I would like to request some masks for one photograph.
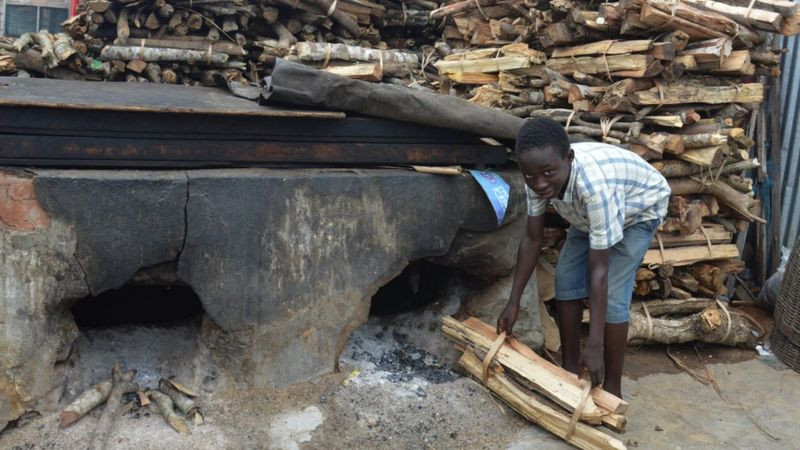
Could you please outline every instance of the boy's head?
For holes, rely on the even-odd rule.
[[[575,154],[570,147],[568,137],[562,125],[550,119],[544,118],[533,118],[525,122],[518,133],[516,142],[515,151],[525,182],[535,193],[541,197],[549,199],[561,196],[569,178],[571,164]]]

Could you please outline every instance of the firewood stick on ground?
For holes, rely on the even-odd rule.
[[[107,380],[93,386],[84,392],[59,414],[60,428],[67,427],[78,420],[94,408],[107,400],[112,389],[113,385],[112,380]],[[131,382],[136,372],[131,370],[123,373],[121,377],[124,382]]]
[[[174,404],[185,416],[196,424],[202,424],[204,420],[199,408],[191,398],[177,390],[170,382],[162,378],[159,383],[159,390],[170,398]]]
[[[150,397],[156,405],[159,412],[164,418],[167,423],[174,429],[180,433],[188,433],[189,429],[185,422],[174,412],[174,405],[171,398],[159,391],[150,391],[149,394]]]
[[[99,420],[94,432],[91,444],[89,448],[92,450],[102,450],[106,448],[107,441],[115,420],[120,414],[122,406],[121,398],[124,393],[137,391],[139,388],[137,384],[124,379],[119,366],[119,363],[115,363],[112,373],[113,386],[109,394],[104,411]]]

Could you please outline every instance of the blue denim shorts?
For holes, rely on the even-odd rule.
[[[606,315],[606,323],[622,323],[629,320],[629,311],[636,273],[651,242],[660,221],[656,219],[634,224],[624,229],[622,240],[610,248],[608,275],[608,303]],[[588,298],[589,290],[588,253],[590,248],[588,235],[572,226],[568,229],[566,240],[560,254],[555,273],[556,300],[574,300]]]

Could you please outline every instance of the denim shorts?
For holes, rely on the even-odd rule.
[[[644,256],[650,245],[660,220],[656,219],[634,224],[624,229],[622,240],[610,248],[608,274],[608,302],[606,316],[606,323],[621,323],[629,321],[629,311],[636,272],[642,261]],[[556,300],[574,300],[588,298],[589,291],[588,253],[590,248],[588,235],[572,226],[568,229],[566,239],[560,254],[555,273]]]

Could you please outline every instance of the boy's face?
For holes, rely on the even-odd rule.
[[[562,196],[570,174],[571,163],[575,155],[571,148],[563,158],[552,146],[531,149],[523,152],[518,157],[520,169],[523,175],[526,184],[539,196],[546,199],[550,199]]]

